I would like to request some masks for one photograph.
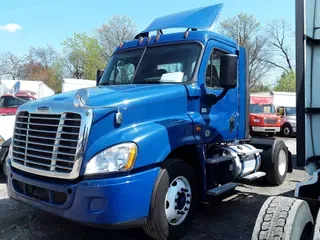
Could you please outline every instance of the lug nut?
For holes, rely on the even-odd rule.
[[[187,197],[191,197],[191,195],[189,194],[187,194]]]
[[[183,209],[186,211],[190,210],[186,207]]]
[[[192,203],[190,201],[186,201],[187,205],[188,204]]]

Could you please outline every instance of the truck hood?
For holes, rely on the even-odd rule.
[[[116,106],[124,108],[128,105],[135,105],[143,102],[148,100],[148,103],[161,100],[162,96],[168,98],[168,96],[175,98],[178,92],[186,94],[186,90],[183,85],[155,84],[150,85],[138,84],[128,84],[126,85],[98,86],[96,87],[87,88],[89,93],[89,97],[87,105],[92,106]],[[72,102],[75,94],[77,90],[71,91],[47,97],[42,100],[41,99],[34,102],[38,104],[48,102],[55,101],[55,102],[59,101],[64,103],[68,102]]]
[[[257,113],[250,113],[251,117],[252,116],[263,118],[277,118],[277,115],[275,114],[271,114]]]

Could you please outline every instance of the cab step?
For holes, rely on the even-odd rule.
[[[226,156],[220,156],[212,158],[207,159],[206,162],[208,164],[214,164],[227,161],[231,161],[235,159],[235,157],[230,155]]]
[[[211,189],[207,191],[207,194],[213,196],[217,196],[229,191],[234,190],[237,186],[237,184],[232,182],[228,183],[227,183],[218,187]]]
[[[264,172],[256,172],[254,173],[253,173],[244,177],[243,176],[243,180],[248,181],[252,181],[262,177],[266,176],[266,173]]]

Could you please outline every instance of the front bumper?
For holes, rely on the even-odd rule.
[[[280,127],[264,127],[252,126],[252,131],[257,132],[280,132]]]
[[[7,188],[9,197],[18,201],[65,218],[73,221],[104,228],[122,228],[139,227],[146,223],[145,219],[148,215],[151,197],[155,181],[160,169],[156,168],[123,177],[94,180],[85,180],[75,184],[58,183],[54,181],[47,181],[41,180],[35,176],[27,176],[23,173],[14,169],[6,163],[7,174]]]

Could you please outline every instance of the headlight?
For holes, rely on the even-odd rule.
[[[5,141],[5,140],[0,134],[0,147]]]
[[[256,118],[255,118],[252,120],[256,123],[260,123],[260,119]]]
[[[127,171],[131,169],[134,165],[137,153],[137,147],[135,143],[123,143],[114,146],[103,151],[98,154],[91,159],[86,166],[85,175],[100,173],[106,173],[122,171]]]

